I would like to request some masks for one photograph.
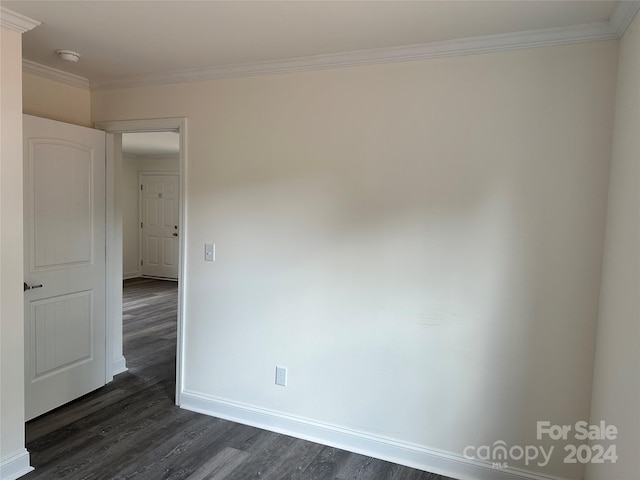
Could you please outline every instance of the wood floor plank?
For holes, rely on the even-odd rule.
[[[301,480],[313,480],[334,479],[343,466],[352,454],[343,450],[331,447],[324,447],[317,456],[302,473]]]
[[[199,440],[208,434],[215,428],[215,424],[209,420],[181,416],[183,418],[174,418],[170,423],[159,417],[150,436],[142,437],[138,448],[132,450],[132,454],[118,459],[118,479],[157,478],[186,478],[196,466],[183,453],[190,449],[197,450]],[[104,473],[90,478],[94,480],[108,480],[113,477]],[[113,454],[119,454],[115,450]],[[176,431],[181,432],[176,435]],[[174,474],[180,472],[178,476]]]
[[[248,453],[228,447],[227,447],[215,455],[186,479],[189,480],[226,480],[228,475],[241,464],[250,456]]]
[[[391,476],[393,464],[370,457],[358,455],[350,455],[344,465],[340,469],[335,479],[344,480],[366,480],[382,478],[389,479]]]
[[[119,388],[104,392],[101,396],[93,396],[88,400],[83,402],[82,400],[75,402],[74,407],[69,409],[65,412],[61,411],[54,413],[49,413],[46,422],[32,422],[26,430],[27,436],[27,441],[34,445],[38,439],[46,435],[64,427],[74,421],[96,412],[104,408],[108,405],[121,400],[132,393]]]
[[[324,447],[322,445],[306,441],[295,440],[293,447],[286,454],[266,478],[273,480],[281,479],[282,480],[299,480],[303,473],[318,454]]]
[[[35,470],[23,478],[29,480],[299,480],[448,480],[443,477],[364,456],[244,425],[183,410],[175,405],[175,368],[177,283],[146,279],[125,280],[123,295],[123,349],[129,371],[115,377],[114,381],[100,389],[27,423],[26,428],[27,447]]]
[[[121,478],[125,479],[148,478],[164,478],[167,473],[178,471],[184,472],[185,478],[190,475],[201,465],[207,461],[218,451],[224,448],[224,438],[234,426],[231,422],[227,422],[217,419],[205,418],[190,411],[181,428],[176,431],[168,428],[155,444],[151,445],[139,456],[135,462],[121,470]]]
[[[249,450],[251,458],[231,475],[229,480],[253,479],[282,480],[297,479],[322,449],[321,445],[270,432],[265,437],[266,447],[256,448],[256,446]]]

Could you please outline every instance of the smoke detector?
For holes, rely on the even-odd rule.
[[[80,58],[81,54],[77,52],[72,50],[63,49],[59,49],[54,52],[58,55],[58,57],[64,61],[74,63],[78,62],[79,58]]]

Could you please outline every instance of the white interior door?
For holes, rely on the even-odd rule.
[[[142,275],[147,276],[174,279],[178,278],[178,261],[179,243],[178,239],[179,193],[179,177],[176,173],[160,174],[140,173],[141,195],[141,231],[142,253]]]
[[[105,344],[105,132],[24,115],[24,199],[25,279],[25,394],[26,420],[31,419],[105,385],[106,354]]]

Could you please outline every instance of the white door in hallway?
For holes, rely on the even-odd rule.
[[[23,119],[24,135],[24,268],[25,332],[25,412],[27,421],[105,385],[106,354],[105,347],[105,132],[26,115]]]
[[[179,191],[179,176],[175,173],[162,174],[158,173],[140,173],[141,214],[142,276],[177,279],[178,275],[178,253],[179,243],[178,239]]]

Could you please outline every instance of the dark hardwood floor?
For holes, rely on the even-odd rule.
[[[292,479],[309,480],[385,479],[394,480],[446,480],[446,478],[330,447],[183,410],[174,405],[177,285],[173,282],[143,279],[125,281],[123,306],[124,322],[124,351],[129,371],[119,375],[110,384],[67,405],[31,421],[26,424],[27,445],[35,471],[22,478],[27,480],[56,479],[83,479],[100,480],[123,479],[152,480],[169,479],[202,480]]]

